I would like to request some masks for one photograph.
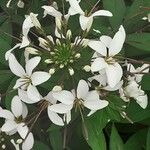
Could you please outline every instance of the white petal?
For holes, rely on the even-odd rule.
[[[22,38],[22,42],[20,48],[23,48],[29,45],[30,43],[30,42],[27,36],[23,36]]]
[[[22,146],[22,150],[31,150],[34,144],[34,138],[32,133],[29,133],[28,137],[26,139],[23,143]]]
[[[8,50],[5,54],[5,59],[8,60],[10,55],[13,50],[19,47],[20,47],[21,43],[19,43],[15,45],[12,49]]]
[[[127,63],[127,71],[132,72],[132,73],[136,72],[136,70],[134,66],[133,65],[129,63],[128,65]]]
[[[22,78],[19,78],[16,82],[16,83],[13,88],[13,89],[17,89],[21,87],[26,85],[26,80]]]
[[[109,52],[109,56],[113,56],[119,53],[121,50],[125,41],[126,34],[123,26],[120,26],[119,30],[114,36],[110,44]]]
[[[99,93],[98,95],[97,91],[94,90],[89,92],[88,93],[84,99],[86,101],[90,101],[99,100]]]
[[[63,120],[62,119],[58,114],[54,112],[49,109],[47,109],[48,113],[48,116],[51,121],[55,124],[61,126],[65,125],[64,124]]]
[[[94,17],[99,16],[105,16],[112,17],[113,16],[111,12],[106,10],[99,10],[95,12],[91,15]]]
[[[98,110],[91,110],[88,114],[87,116],[90,116],[96,112]]]
[[[29,98],[26,91],[22,90],[23,89],[18,89],[18,94],[20,99],[24,102],[28,104],[32,104],[37,102],[30,99]]]
[[[25,72],[23,68],[18,62],[13,54],[10,54],[9,59],[9,66],[11,71],[16,75],[20,77],[23,77],[25,74]]]
[[[68,112],[72,109],[73,105],[71,104],[72,105],[67,105],[60,103],[58,104],[56,104],[49,106],[49,110],[50,110],[57,113],[62,114],[64,114]]]
[[[106,72],[108,80],[108,83],[111,88],[115,87],[117,83],[121,80],[123,73],[123,71],[121,67],[118,63],[116,63],[112,65],[108,65],[107,69],[106,67]]]
[[[70,0],[68,1],[72,9],[76,12],[80,14],[84,14],[83,10],[81,8],[78,1],[76,0]]]
[[[23,119],[24,117],[25,119],[28,114],[28,109],[26,104],[24,103],[22,103],[23,108],[22,115]]]
[[[80,98],[84,99],[88,93],[89,89],[89,87],[86,81],[84,80],[80,80],[78,84],[77,91],[77,98],[80,99]]]
[[[100,70],[105,68],[109,65],[105,62],[104,58],[96,58],[92,64],[91,67],[91,71],[94,72],[100,71]]]
[[[114,91],[118,90],[122,87],[123,83],[123,80],[120,81],[120,82],[116,84],[113,88],[109,86],[109,85],[103,88],[105,90],[110,91]]]
[[[41,96],[38,91],[36,87],[35,86],[29,85],[27,91],[28,98],[35,102],[37,102],[41,100]]]
[[[103,36],[100,37],[101,42],[108,48],[109,48],[110,42],[111,44],[112,38],[111,37],[103,35]],[[106,56],[106,55],[105,54],[105,56]]]
[[[53,92],[51,91],[43,98],[48,101],[52,104],[56,104],[57,100],[53,97]]]
[[[22,115],[23,108],[22,103],[19,97],[17,96],[15,96],[12,100],[11,105],[11,109],[16,118],[21,117],[19,116],[23,116]]]
[[[13,130],[17,127],[17,125],[14,121],[10,120],[8,120],[8,122],[7,120],[1,128],[1,131],[4,132],[9,132]]]
[[[105,45],[103,45],[105,44],[100,41],[96,41],[92,40],[88,43],[88,46],[100,54],[104,56],[107,56],[107,49]]]
[[[41,57],[37,57],[39,56],[32,58],[28,61],[27,62],[25,68],[26,66],[26,73],[30,76],[31,75],[33,70],[39,63],[41,59]]]
[[[22,28],[22,30],[23,36],[27,37],[28,33],[31,27],[32,28],[34,26],[31,20],[30,16],[27,16],[23,23]]]
[[[53,7],[51,6],[43,6],[41,7],[45,10],[44,13],[44,17],[48,14],[54,17],[59,17],[57,18],[61,19],[62,14]]]
[[[63,90],[64,91],[56,92],[55,92],[52,94],[54,98],[63,103],[64,104],[68,105],[73,104],[73,103],[75,99],[74,95],[69,91]]]
[[[143,95],[141,96],[140,96],[136,98],[136,102],[144,109],[147,107],[148,103],[148,96],[147,95]]]
[[[89,31],[92,25],[93,21],[93,17],[87,17],[83,15],[82,16],[81,14],[79,19],[82,30],[87,30],[87,33]]]
[[[84,106],[90,109],[91,110],[97,110],[102,109],[107,106],[108,106],[109,102],[108,104],[108,101],[104,100],[95,100],[91,101],[86,101],[84,102]]]
[[[37,85],[39,85],[47,81],[50,77],[50,75],[46,72],[40,71],[36,71],[38,72],[34,72],[31,77],[32,83],[32,84],[36,86]]]
[[[22,123],[18,125],[17,130],[19,134],[21,137],[21,138],[25,139],[26,136],[29,130],[27,126],[23,123]]]
[[[0,118],[5,118],[6,119],[13,120],[14,119],[14,115],[13,115],[11,111],[10,113],[10,111],[5,109],[1,109],[0,112]]]

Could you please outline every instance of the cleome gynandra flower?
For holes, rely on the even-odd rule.
[[[47,114],[48,120],[56,125],[63,126],[71,123],[77,117],[81,118],[83,125],[85,120],[85,119],[93,115],[102,109],[106,109],[112,105],[111,99],[108,98],[113,95],[118,96],[124,105],[121,105],[116,107],[113,105],[121,117],[124,113],[123,117],[128,118],[125,114],[125,108],[128,102],[133,99],[144,109],[145,109],[148,103],[147,96],[141,88],[140,84],[144,73],[148,73],[150,65],[147,63],[143,63],[142,66],[135,69],[134,64],[135,61],[131,59],[127,59],[120,53],[125,43],[126,35],[125,29],[122,24],[113,34],[107,35],[102,35],[99,37],[91,38],[90,34],[92,34],[94,19],[98,17],[110,17],[114,15],[107,10],[95,10],[96,4],[88,13],[88,10],[83,11],[80,6],[80,0],[66,0],[65,4],[69,5],[68,11],[60,12],[56,2],[51,5],[46,5],[42,6],[43,12],[43,17],[39,22],[38,15],[33,12],[25,16],[25,19],[22,25],[22,36],[19,44],[18,42],[12,49],[6,51],[5,58],[8,62],[9,67],[11,71],[17,78],[15,83],[12,88],[18,92],[12,100],[11,105],[11,111],[0,108],[0,117],[5,119],[4,125],[1,127],[1,131],[8,135],[13,135],[19,133],[22,142],[15,143],[13,139],[11,142],[15,148],[19,150],[22,144],[22,150],[31,150],[34,143],[33,133],[31,131],[41,114]],[[80,17],[76,31],[71,28],[70,22],[76,16]],[[52,22],[52,25],[46,27],[42,25],[43,20],[49,22],[49,18]],[[23,52],[21,57],[25,60],[21,61],[16,55],[16,51]],[[33,105],[35,108],[28,111],[27,107]],[[46,30],[49,27],[52,31]],[[11,0],[7,4],[9,7]]]

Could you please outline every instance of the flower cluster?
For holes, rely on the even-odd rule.
[[[143,74],[149,72],[149,64],[143,64],[142,67],[135,69],[131,60],[122,57],[120,53],[126,38],[126,33],[122,24],[116,33],[112,36],[103,35],[95,39],[88,38],[88,34],[92,28],[94,18],[102,16],[111,17],[112,13],[106,10],[100,10],[93,12],[94,8],[88,13],[80,8],[80,0],[66,0],[70,6],[68,11],[66,14],[59,12],[56,2],[51,6],[43,6],[44,12],[44,18],[48,17],[52,17],[55,21],[54,33],[50,35],[46,32],[37,18],[38,14],[31,13],[25,17],[22,27],[22,38],[21,43],[19,43],[6,53],[5,57],[8,62],[11,72],[19,78],[13,88],[13,89],[18,91],[18,95],[13,98],[11,104],[11,111],[4,109],[0,109],[0,117],[5,119],[5,122],[1,129],[1,131],[9,135],[12,135],[18,133],[23,141],[22,142],[22,150],[29,150],[32,148],[34,141],[33,135],[31,131],[30,124],[38,119],[41,113],[46,110],[50,121],[57,125],[61,126],[70,123],[73,111],[78,112],[81,116],[82,120],[84,120],[84,114],[89,116],[95,113],[95,112],[108,106],[109,102],[106,95],[114,91],[120,96],[120,98],[128,103],[131,99],[135,99],[138,104],[143,108],[146,108],[148,102],[146,93],[141,88],[140,84]],[[52,84],[52,78],[60,71],[62,71],[63,75],[60,75],[61,80],[67,81],[65,80],[71,77],[72,84],[71,88],[64,85],[64,82],[53,87],[44,95],[41,89],[47,83],[48,85]],[[80,34],[76,36],[71,30],[69,26],[69,19],[75,15],[79,15],[79,22],[81,29]],[[19,48],[24,51],[25,63],[25,68],[19,63],[15,55],[15,49]],[[89,49],[92,51],[92,57],[88,60],[89,64],[81,65],[77,62],[84,61],[83,53]],[[74,83],[76,75],[76,67],[81,72],[87,72],[88,76],[85,80],[81,77],[77,84]],[[34,105],[38,107],[38,111],[32,119],[28,113],[28,109],[26,104]],[[14,141],[12,142],[15,147],[19,147],[19,143],[18,146]],[[34,35],[34,39],[30,38],[30,33]],[[37,33],[38,34],[33,33],[32,29]]]

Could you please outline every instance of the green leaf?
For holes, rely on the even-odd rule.
[[[85,120],[85,127],[87,128],[83,130],[87,130],[87,137],[85,138],[88,138],[87,142],[92,149],[95,150],[99,149],[102,150],[106,150],[106,145],[105,138],[103,134],[102,130],[106,125],[108,122],[108,117],[104,110],[101,110],[97,112],[93,115]]]
[[[127,43],[132,46],[142,50],[149,51],[150,53],[150,48],[149,50],[150,44],[150,33],[134,33],[136,34],[131,34],[127,36],[126,43]]]
[[[109,149],[112,150],[123,150],[123,145],[124,145],[122,140],[120,136],[117,131],[117,130],[113,124],[111,132],[110,141]]]
[[[129,107],[127,108],[126,112],[128,116],[133,122],[137,122],[141,121],[150,117],[150,112],[149,105],[146,109],[142,109],[135,101],[136,100],[132,100],[130,103]]]
[[[142,20],[142,18],[148,14],[148,11],[147,11],[143,9],[142,8],[142,7],[146,7],[150,6],[150,1],[148,0],[134,0],[131,6],[131,8],[130,6],[126,12],[126,16],[124,21],[124,25],[126,29],[127,34],[128,33],[132,33],[137,31],[141,29],[147,25],[147,22]]]
[[[139,131],[138,132],[131,136],[127,142],[125,143],[124,148],[126,150],[141,150],[145,149],[146,141],[147,130],[144,129]]]
[[[149,85],[150,81],[150,75],[144,75],[142,81],[141,85],[142,83],[142,88],[143,90],[147,90],[150,91],[150,83]]]
[[[60,130],[60,127],[53,125],[48,129],[50,142],[53,149],[54,150],[58,150],[62,149],[63,146],[62,141],[62,134]]]
[[[46,145],[43,143],[39,141],[35,141],[34,146],[32,150],[50,150],[50,148]]]
[[[146,150],[150,150],[150,127],[147,134],[146,149]]]
[[[125,14],[126,8],[124,1],[125,0],[110,0],[112,1],[108,0],[103,0],[103,4],[105,9],[110,11],[111,13],[112,11],[113,16],[109,18],[110,23],[112,27],[112,28],[116,30],[116,28],[117,28],[121,25]]]

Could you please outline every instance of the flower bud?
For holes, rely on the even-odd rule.
[[[62,87],[57,85],[54,87],[53,87],[52,91],[57,92],[61,91],[62,89]]]
[[[46,59],[44,62],[48,64],[50,64],[54,62],[50,59]]]
[[[40,37],[38,38],[39,42],[39,46],[45,49],[46,47],[47,49],[48,43],[45,39],[44,39]]]
[[[70,76],[74,75],[74,71],[71,67],[70,69],[68,69]]]
[[[64,69],[64,65],[62,63],[59,67],[62,69],[63,67]]]
[[[62,27],[61,22],[60,18],[56,17],[55,20],[56,26],[60,31],[61,29],[61,25]]]
[[[24,141],[22,139],[18,139],[16,142],[18,144],[20,144]]]
[[[87,65],[85,66],[84,66],[83,70],[87,71],[85,72],[90,72],[91,70],[91,66]]]
[[[53,68],[52,67],[49,71],[50,76],[51,75],[55,73],[55,69]]]
[[[71,30],[68,30],[66,36],[67,39],[71,39],[72,35],[72,34]]]
[[[78,52],[75,56],[75,58],[80,58],[81,56],[80,52],[79,54]]]
[[[36,49],[32,47],[29,47],[25,48],[25,51],[27,51],[31,54],[35,55],[39,53],[40,52]]]
[[[61,43],[59,39],[56,39],[56,43],[57,45],[61,45]]]
[[[18,7],[20,8],[24,8],[24,2],[21,0],[19,0],[17,4]]]
[[[41,25],[37,18],[37,15],[33,13],[30,13],[30,17],[33,24],[37,29],[41,29]]]

